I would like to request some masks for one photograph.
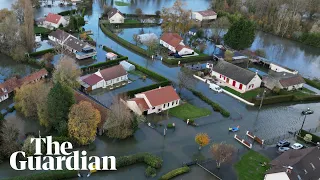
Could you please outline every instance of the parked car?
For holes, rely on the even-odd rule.
[[[291,147],[291,148],[296,150],[301,149],[304,147],[302,144],[298,143],[294,143]]]
[[[290,146],[290,142],[286,140],[282,140],[278,142],[277,145],[279,147],[289,147]]]
[[[209,84],[209,88],[212,90],[217,92],[220,93],[222,92],[222,88],[219,86],[213,83],[209,83],[211,82],[207,83]]]
[[[279,146],[278,151],[282,153],[289,150],[291,148],[287,147],[280,147]]]

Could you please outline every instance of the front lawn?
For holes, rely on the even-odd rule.
[[[263,89],[261,88],[259,88],[252,90],[249,91],[244,93],[241,93],[230,88],[226,86],[225,87],[221,87],[225,90],[242,98],[246,100],[251,101],[253,97],[254,98],[257,97],[258,93],[259,95],[261,91],[262,93]]]
[[[48,33],[48,34],[52,31],[49,29],[45,29],[47,28],[35,26],[34,28],[34,32],[35,34],[39,34]]]
[[[181,105],[180,105],[169,110],[169,114],[183,120],[186,119],[193,119],[201,117],[210,115],[212,112],[208,109],[204,108],[200,108],[195,106],[188,103],[186,103]]]
[[[133,24],[140,23],[138,20],[132,19],[125,19],[124,22],[126,24]]]
[[[264,179],[265,172],[269,169],[269,166],[262,166],[262,163],[267,162],[265,163],[269,163],[270,162],[269,158],[266,157],[255,151],[251,150],[250,151],[242,156],[240,160],[234,166],[236,170],[237,174],[239,180],[260,180]]]
[[[130,3],[122,1],[115,1],[115,4],[118,6],[129,6],[130,4]]]

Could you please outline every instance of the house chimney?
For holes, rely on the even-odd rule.
[[[158,89],[161,89],[161,87],[160,85]]]
[[[286,170],[286,173],[291,174],[293,167],[289,166],[288,166]]]

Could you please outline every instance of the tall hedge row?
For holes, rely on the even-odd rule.
[[[69,10],[58,13],[59,15],[63,16],[72,15],[70,14],[75,14],[76,13],[76,9],[72,9],[74,10]]]
[[[148,75],[154,79],[158,81],[168,81],[168,79],[148,69],[133,62],[128,60],[129,63],[133,64],[136,68],[136,70],[138,70],[142,72],[147,75]]]
[[[303,139],[304,138],[306,134],[310,134],[312,137],[311,143],[312,142],[316,144],[317,144],[317,142],[320,142],[320,137],[316,135],[302,129],[301,130],[299,136]]]
[[[107,68],[113,66],[118,65],[121,61],[126,60],[129,58],[125,56],[126,57],[122,57],[115,60],[109,60],[105,62],[102,62],[91,65],[84,67],[81,68],[82,71],[87,71],[91,69],[100,68]]]
[[[56,50],[53,48],[49,49],[48,49],[40,51],[29,53],[30,58],[31,57],[34,57],[46,54],[47,53],[52,53]]]
[[[183,166],[185,167],[178,168],[173,170],[162,176],[161,177],[159,180],[168,180],[173,178],[179,175],[186,173],[190,171],[190,168],[187,166]]]
[[[171,65],[177,65],[180,60],[180,62],[181,64],[195,62],[207,61],[212,60],[212,57],[210,56],[190,56],[192,57],[178,58],[170,59],[164,58],[163,61],[164,62]]]

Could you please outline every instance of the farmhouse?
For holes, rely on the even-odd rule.
[[[207,11],[202,11],[192,12],[192,19],[195,19],[199,21],[208,20],[206,21],[210,20],[214,20],[217,19],[217,13],[211,10],[205,10]]]
[[[320,152],[319,148],[315,147],[310,147],[305,149],[295,150],[289,150],[285,152],[270,162],[271,168],[267,171],[264,180],[304,180],[309,180],[313,179],[315,180],[320,178],[320,174],[317,169],[320,167],[320,163],[319,156]]]
[[[127,71],[121,66],[123,65],[117,65],[103,70],[98,70],[96,73],[80,77],[79,81],[82,86],[83,89],[87,91],[91,91],[100,88],[106,88],[110,86],[112,86],[117,83],[123,82],[128,80],[127,73]]]
[[[62,16],[57,14],[49,13],[42,23],[42,25],[40,26],[53,30],[51,29],[58,28],[61,24],[64,28],[68,23],[68,21]]]
[[[116,8],[112,8],[107,15],[108,15],[108,19],[110,23],[124,23],[124,17],[122,13]]]
[[[245,93],[246,92],[260,87],[261,83],[261,80],[257,73],[251,71],[240,67],[230,63],[223,60],[219,60],[214,64],[207,64],[207,69],[208,67],[211,71],[211,75],[214,76],[221,81],[226,83],[226,85],[241,93]]]
[[[62,46],[66,49],[75,54],[77,59],[84,59],[89,58],[95,56],[97,52],[96,51],[94,47],[93,47],[89,44],[80,40],[72,35],[68,33],[58,29],[58,30],[51,32],[48,37],[51,41],[55,42]]]
[[[165,110],[178,106],[180,101],[180,97],[172,86],[167,86],[165,87],[159,87],[159,88],[140,93],[135,95],[135,98],[134,98],[127,100],[127,105],[131,110],[140,115],[144,113],[146,114],[159,113]]]
[[[305,82],[302,76],[298,74],[293,74],[285,72],[279,72],[269,71],[269,72],[268,76],[263,77],[262,81],[264,84],[264,86],[271,90],[275,89],[273,88],[283,89],[289,91],[298,89],[302,88],[305,83]]]
[[[183,38],[179,35],[176,33],[163,33],[163,34],[160,39],[160,44],[167,48],[171,51],[175,53],[177,53],[182,56],[185,55],[194,54],[194,52],[190,47],[186,46],[183,42]]]
[[[9,98],[10,94],[12,94],[16,88],[20,88],[22,85],[36,82],[44,78],[48,75],[48,73],[46,69],[42,69],[29,75],[21,79],[16,78],[18,77],[13,77],[9,79],[1,84],[0,85],[0,102],[1,102]]]

